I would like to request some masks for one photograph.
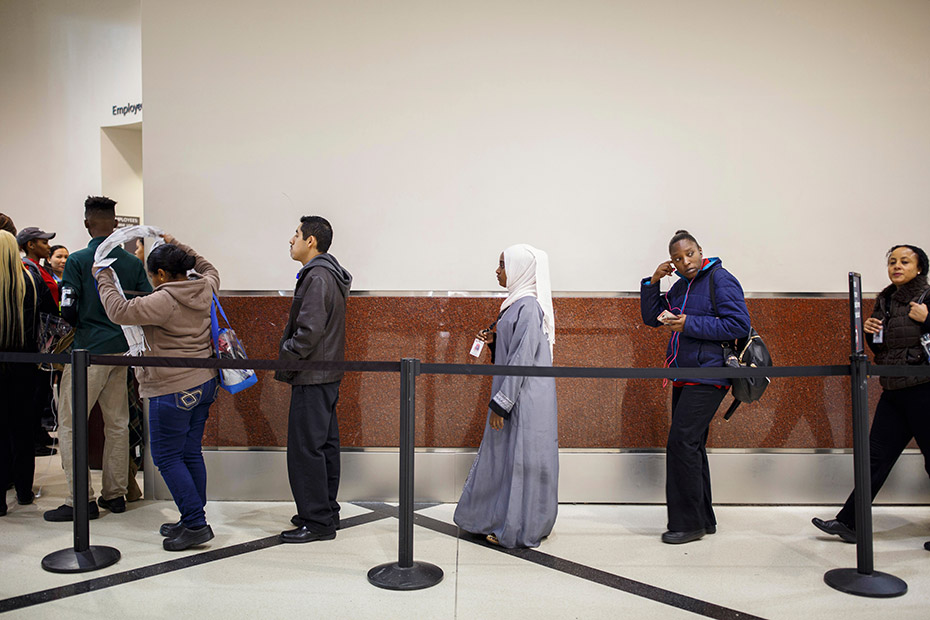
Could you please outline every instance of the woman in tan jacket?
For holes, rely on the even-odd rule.
[[[202,439],[210,405],[214,402],[218,387],[216,369],[148,367],[136,369],[140,395],[149,399],[150,435],[152,456],[181,513],[179,522],[162,524],[160,532],[165,538],[163,545],[166,550],[177,551],[208,542],[215,535],[205,519],[206,487],[206,472],[202,455]],[[94,269],[101,301],[110,320],[117,324],[142,326],[149,349],[145,356],[162,357],[208,358],[213,356],[210,312],[213,296],[219,288],[219,273],[209,262],[188,247],[165,234],[166,243],[155,248],[149,254],[146,267],[155,290],[151,294],[128,300],[121,295],[114,282],[111,268]]]

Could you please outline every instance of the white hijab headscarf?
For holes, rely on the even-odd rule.
[[[518,244],[509,247],[503,252],[508,294],[501,307],[501,313],[519,299],[529,296],[535,297],[543,310],[543,330],[549,342],[551,354],[555,339],[555,329],[551,282],[549,270],[549,261],[547,253],[527,244]]]

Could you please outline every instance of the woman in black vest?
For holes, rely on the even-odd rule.
[[[921,344],[921,337],[930,333],[930,319],[928,315],[928,256],[921,248],[910,245],[896,245],[887,254],[888,275],[892,283],[879,294],[871,317],[864,322],[865,339],[873,352],[876,365],[924,365],[928,363],[927,352]],[[930,471],[930,377],[904,377],[882,376],[880,380],[883,390],[877,406],[870,433],[870,458],[872,500],[882,487],[896,461],[912,438],[916,440],[925,460],[925,468]],[[825,521],[814,517],[813,524],[826,533],[835,535],[850,543],[856,543],[854,498],[855,488],[834,520]],[[924,545],[930,551],[930,542]]]

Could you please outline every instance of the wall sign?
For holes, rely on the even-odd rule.
[[[118,106],[116,105],[112,106],[112,116],[125,116],[129,114],[135,115],[142,110],[142,103],[140,102],[135,104],[129,103],[124,106]]]

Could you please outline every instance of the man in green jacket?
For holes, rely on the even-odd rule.
[[[62,317],[75,327],[74,349],[87,349],[92,355],[124,354],[129,348],[121,328],[108,319],[99,298],[92,270],[96,249],[116,228],[115,201],[102,197],[88,197],[85,203],[85,226],[92,238],[87,247],[70,255],[62,277]],[[116,513],[125,512],[129,465],[129,417],[127,383],[127,367],[89,366],[88,371],[88,414],[96,401],[100,406],[104,423],[103,478],[99,506]],[[73,521],[73,478],[71,365],[66,365],[62,378],[59,401],[59,446],[70,493],[64,505],[43,514],[46,521]],[[127,295],[152,292],[142,261],[121,248],[114,248],[107,257],[117,259],[113,266]],[[88,484],[89,515],[92,520],[100,515],[92,486]]]

